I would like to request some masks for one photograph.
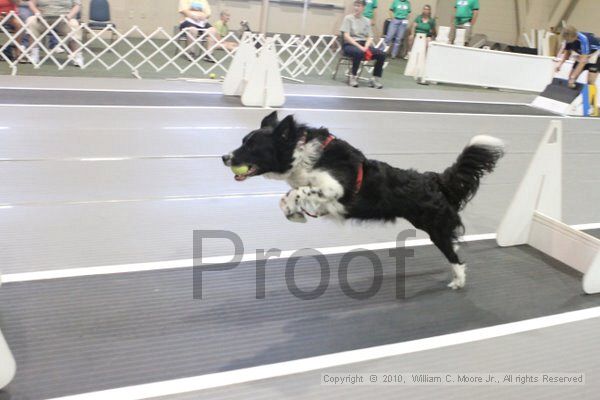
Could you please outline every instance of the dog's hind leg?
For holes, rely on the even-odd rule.
[[[466,269],[465,264],[461,263],[459,258],[455,251],[454,244],[450,236],[430,235],[432,241],[440,251],[441,251],[451,264],[453,275],[453,280],[447,286],[455,290],[461,288],[463,288],[466,282]]]

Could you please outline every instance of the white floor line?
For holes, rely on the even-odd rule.
[[[216,126],[212,127],[202,126],[166,126],[161,129],[168,130],[223,130],[239,130],[254,129],[253,127],[239,126]]]
[[[396,111],[376,110],[329,109],[291,108],[287,107],[282,107],[277,110],[284,111],[333,112],[354,113],[352,114],[362,113],[392,114],[425,115],[467,116],[484,117],[534,118],[555,119],[575,119],[590,120],[590,117],[570,117],[555,115],[547,115],[549,116],[540,115],[502,114],[468,113],[438,112]],[[0,104],[0,107],[47,108],[87,108],[110,109],[158,109],[162,110],[177,109],[183,110],[196,109],[218,110],[257,111],[263,112],[274,109],[270,108],[246,107],[241,106],[237,107],[223,106],[142,106],[120,105],[65,105],[43,104]]]
[[[477,329],[399,343],[319,356],[272,364],[204,375],[106,390],[56,398],[50,400],[139,400],[204,390],[309,372],[385,358],[497,338],[600,317],[600,307],[586,309]]]
[[[431,102],[454,103],[487,104],[510,105],[529,105],[529,103],[517,102],[507,102],[485,101],[469,100],[447,99],[438,99],[411,97],[381,97],[365,96],[343,95],[309,94],[293,93],[286,93],[286,96],[293,97],[333,98],[372,100],[399,101],[414,101]],[[112,92],[135,93],[160,93],[183,94],[201,94],[222,95],[222,92],[216,91],[202,91],[180,90],[124,89],[82,88],[64,88],[22,87],[0,87],[0,89],[19,90],[56,91],[69,91],[92,92]]]
[[[175,260],[152,262],[77,268],[19,273],[1,275],[2,283],[28,282],[33,281],[102,275],[163,270],[193,267],[194,259]],[[373,251],[397,247],[396,241],[362,244],[321,248],[315,249],[324,255],[341,254],[363,250],[369,250]],[[496,236],[495,232],[483,234],[469,235],[461,237],[461,242],[473,242],[487,240],[494,240]],[[230,263],[233,255],[207,257],[201,260],[204,264],[221,264]],[[405,242],[405,247],[419,247],[433,244],[429,239],[412,239]],[[572,225],[573,229],[583,230],[600,229],[600,223],[591,223],[587,224]],[[280,255],[270,259],[286,259],[293,255],[297,250],[282,251]],[[240,262],[256,261],[256,253],[248,253],[243,255]]]
[[[530,106],[530,103],[520,102],[511,102],[489,101],[471,100],[449,99],[441,99],[402,97],[377,97],[357,96],[335,95],[307,94],[286,94],[286,96],[324,98],[340,98],[349,99],[372,100],[397,101],[433,102],[446,103],[456,103],[479,104],[508,105]]]
[[[9,283],[78,277],[124,273],[163,270],[193,267],[194,259],[181,259],[177,260],[159,262],[139,263],[78,268],[20,273],[6,274],[1,276],[3,284]],[[365,250],[380,250],[396,247],[396,242],[382,242],[376,243],[321,248],[315,249],[323,255],[340,254]],[[232,255],[207,257],[200,261],[204,264],[226,264],[232,261]],[[470,242],[495,239],[495,233],[486,234],[470,235],[460,238],[464,242]],[[405,247],[419,247],[433,244],[429,239],[412,239],[405,242]],[[270,257],[271,260],[290,258],[297,250],[282,251],[278,257]],[[257,258],[255,252],[242,255],[241,262],[255,261]]]
[[[274,197],[279,197],[285,194],[285,192],[265,192],[261,193],[235,193],[222,195],[180,196],[154,197],[122,199],[92,200],[66,201],[21,202],[23,203],[0,203],[0,209],[5,209],[17,207],[39,207],[77,205],[119,203],[132,203],[154,201],[194,201],[221,200],[257,198]]]
[[[81,92],[103,92],[116,93],[114,92],[123,93],[151,93],[184,94],[218,94],[222,95],[223,93],[219,91],[205,91],[201,90],[197,91],[191,90],[185,90],[145,89],[125,89],[87,88],[76,88],[54,87],[22,87],[0,86],[0,90],[20,90],[43,91],[62,91],[66,92],[70,91]]]

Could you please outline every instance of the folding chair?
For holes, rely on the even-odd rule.
[[[110,26],[116,28],[115,23],[111,21],[110,6],[107,0],[91,0],[90,5],[89,16],[89,20],[87,24],[90,30],[100,31]],[[83,42],[85,43],[87,40],[87,30],[83,29]],[[115,32],[111,30],[111,44],[114,40],[115,36]]]
[[[344,38],[342,33],[339,37],[341,51],[340,52],[340,57],[337,62],[335,70],[332,76],[332,79],[335,80],[337,76],[340,66],[345,65],[347,66],[345,75],[348,82],[350,76],[349,71],[353,63],[353,59],[343,53]],[[357,74],[357,79],[365,79],[361,77],[362,73],[365,67],[374,67],[375,63],[374,61],[369,61],[363,60],[360,64]]]

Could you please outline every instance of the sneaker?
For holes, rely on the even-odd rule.
[[[56,54],[60,54],[65,53],[65,50],[61,47],[63,46],[57,46],[53,49]]]
[[[40,58],[39,47],[35,47],[31,49],[30,57],[31,61],[33,64],[37,64],[40,62]]]
[[[350,75],[349,80],[349,82],[348,82],[351,87],[357,87],[359,86],[358,81],[356,76]]]
[[[410,52],[408,53],[403,57],[405,61],[406,60],[409,60],[410,56]]]
[[[208,55],[203,58],[203,61],[211,63],[216,63],[216,61],[212,56]]]
[[[184,53],[184,55],[189,61],[193,61],[197,58],[196,54],[192,51],[187,51],[189,52]]]
[[[84,64],[84,60],[83,55],[81,52],[79,52],[75,54],[73,62],[74,62],[75,66],[82,68],[83,68]]]
[[[374,76],[371,80],[370,78],[369,85],[372,87],[378,89],[382,89],[383,87],[382,83],[380,82],[379,78],[375,77]]]

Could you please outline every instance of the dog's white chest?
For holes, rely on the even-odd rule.
[[[297,170],[288,177],[285,181],[293,188],[297,188],[303,186],[314,186],[315,180],[315,175],[314,171]]]

